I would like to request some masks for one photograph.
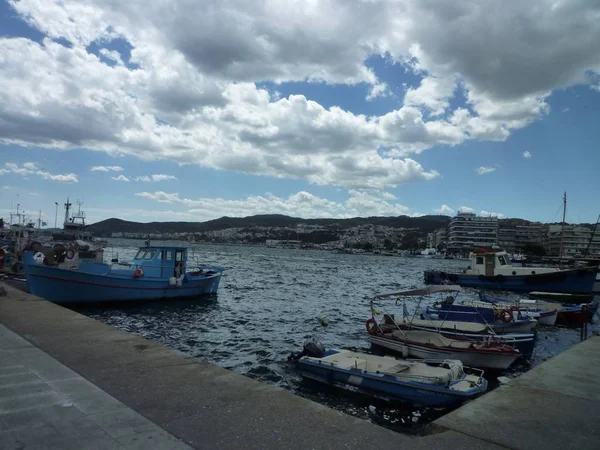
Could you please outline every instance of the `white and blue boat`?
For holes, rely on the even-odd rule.
[[[476,249],[470,256],[472,265],[461,271],[435,270],[425,270],[424,275],[425,284],[455,284],[468,287],[526,292],[537,291],[562,293],[591,295],[593,290],[596,279],[597,266],[589,266],[572,269],[562,269],[550,267],[520,267],[512,266],[509,256],[505,251],[496,251],[489,249]]]
[[[141,248],[130,262],[117,262],[109,264],[95,261],[81,261],[77,263],[75,253],[68,253],[59,265],[31,251],[24,252],[25,273],[30,293],[59,304],[106,302],[135,302],[192,297],[216,293],[224,268],[201,266],[188,270],[187,249],[182,247],[148,246]],[[73,258],[73,264],[70,263],[69,257]]]
[[[445,406],[453,406],[482,394],[487,388],[487,381],[483,376],[483,370],[465,368],[459,360],[417,360],[398,359],[387,356],[379,356],[345,350],[334,350],[330,349],[318,354],[300,356],[298,360],[299,369],[302,376],[328,385],[390,401],[407,401],[416,405],[436,407]],[[470,370],[472,374],[467,374],[464,369]]]
[[[427,308],[423,318],[435,320],[462,322],[473,322],[488,325],[497,333],[530,333],[537,324],[537,320],[530,317],[516,317],[512,310],[507,309],[503,310],[496,310],[491,307],[483,307],[477,303],[472,306],[441,302]]]

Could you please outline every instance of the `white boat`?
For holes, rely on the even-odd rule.
[[[371,343],[397,352],[405,356],[420,358],[457,359],[470,366],[481,368],[502,370],[506,369],[521,356],[520,352],[514,348],[490,337],[486,340],[457,337],[451,339],[444,336],[438,331],[412,329],[408,326],[397,324],[394,318],[387,314],[383,314],[383,320],[378,324],[375,318],[375,310],[372,303],[379,299],[413,297],[445,292],[458,292],[462,289],[458,286],[430,286],[423,289],[404,291],[390,292],[376,295],[371,302],[372,317],[367,320],[366,325]]]
[[[370,343],[394,351],[405,356],[426,359],[451,359],[460,360],[464,365],[485,369],[504,370],[511,366],[521,355],[519,351],[507,345],[491,341],[475,341],[467,338],[461,339],[450,339],[436,332],[421,330],[401,329],[391,330],[369,335]]]
[[[512,317],[515,320],[521,317],[528,317],[536,320],[539,325],[550,326],[554,326],[557,319],[559,309],[561,309],[561,305],[548,303],[545,308],[541,308],[536,304],[537,300],[522,299],[513,302],[506,300],[488,296],[480,292],[480,300],[464,300],[459,303],[464,306],[469,306],[477,308],[492,308],[502,312],[508,312]]]

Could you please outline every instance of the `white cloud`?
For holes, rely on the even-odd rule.
[[[125,176],[121,174],[122,175],[120,175],[116,177],[111,177],[113,180],[118,181],[128,182],[131,180]]]
[[[7,162],[1,170],[0,174],[5,173],[9,173],[11,172],[23,176],[24,179],[28,180],[27,175],[36,175],[46,180],[68,183],[78,183],[79,181],[77,175],[73,173],[63,174],[53,174],[47,171],[40,169],[36,163],[30,162],[25,162],[20,166],[15,163]]]
[[[549,113],[548,96],[557,89],[584,83],[595,87],[600,69],[600,28],[596,26],[594,0],[515,2],[506,5],[493,0],[466,0],[462,2],[394,0],[359,1],[333,0],[295,2],[158,0],[150,5],[140,0],[124,2],[10,0],[11,5],[24,20],[50,37],[40,45],[25,38],[0,38],[0,105],[0,139],[7,143],[57,148],[84,148],[152,160],[163,160],[274,177],[303,179],[312,183],[383,189],[406,182],[434,179],[439,173],[406,156],[439,145],[457,145],[467,140],[505,140],[515,130]],[[400,64],[422,77],[419,85],[408,88],[400,109],[370,118],[334,107],[326,108],[300,95],[280,98],[256,87],[257,82],[317,81],[332,84],[364,84],[369,90],[368,99],[390,92],[367,65],[369,58],[383,56],[392,64]],[[118,37],[132,45],[131,57],[103,47],[105,43]],[[100,47],[100,57],[86,52],[92,41]],[[54,42],[57,37],[69,40],[71,47]]]
[[[478,175],[482,175],[493,172],[497,169],[493,167],[487,167],[481,166],[474,170],[476,171]]]
[[[452,208],[445,204],[444,204],[439,208],[433,210],[433,211],[439,214],[446,215],[453,215],[455,211]]]
[[[395,197],[390,193],[374,190],[350,190],[349,198],[341,202],[336,202],[323,198],[318,197],[306,191],[301,191],[286,198],[280,197],[270,194],[263,196],[251,196],[238,200],[215,198],[204,198],[192,199],[180,197],[178,193],[168,193],[161,191],[135,193],[136,196],[163,203],[178,204],[188,208],[188,213],[203,220],[207,220],[224,216],[242,217],[257,214],[284,214],[297,217],[308,218],[345,218],[352,217],[414,215],[409,213],[409,208],[394,201]]]
[[[157,182],[171,180],[175,180],[178,178],[176,177],[171,175],[161,174],[151,174],[153,175],[143,176],[139,176],[135,177],[135,181],[150,182]]]
[[[371,101],[379,97],[385,97],[391,94],[387,84],[385,83],[378,83],[373,85],[369,93],[366,97],[366,101]]]
[[[114,171],[119,172],[124,170],[124,168],[119,166],[94,166],[90,168],[90,171],[95,172],[105,172]]]
[[[490,212],[483,210],[481,211],[480,211],[479,215],[483,217],[493,217],[502,218],[505,216],[501,213],[494,212]]]
[[[467,206],[461,206],[458,210],[459,212],[466,213],[474,213],[475,211],[475,209]]]
[[[526,159],[528,159],[532,157],[532,156],[531,152],[527,151],[526,151],[524,152],[523,153],[523,157]]]
[[[78,183],[79,181],[77,175],[72,173],[64,174],[52,174],[48,172],[44,171],[39,171],[35,173],[44,179],[54,181],[68,183]]]

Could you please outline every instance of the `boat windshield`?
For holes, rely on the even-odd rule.
[[[500,255],[499,254],[498,259],[500,263],[500,265],[507,265],[507,260],[506,262],[505,256],[501,255]]]
[[[140,249],[133,259],[138,260],[149,260],[153,259],[153,258],[156,253],[156,249],[147,250],[143,249]]]

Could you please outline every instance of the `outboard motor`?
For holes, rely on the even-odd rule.
[[[325,353],[325,349],[322,343],[321,343],[316,340],[309,340],[304,343],[302,352],[297,353],[293,353],[288,357],[288,361],[297,361],[304,356],[308,356],[318,358],[322,358]]]
[[[325,349],[322,343],[318,341],[314,340],[307,340],[304,344],[303,348],[307,355],[311,357],[319,358],[323,357],[325,353]]]

